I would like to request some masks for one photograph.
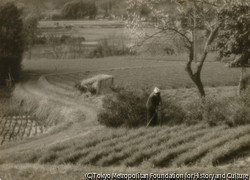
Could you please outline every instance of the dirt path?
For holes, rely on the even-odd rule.
[[[5,149],[0,150],[1,156],[9,155],[16,152],[16,151],[21,152],[33,151],[34,149],[38,149],[53,145],[53,144],[62,142],[71,139],[78,137],[83,137],[94,131],[99,130],[103,128],[97,121],[97,110],[92,107],[88,103],[78,102],[77,100],[73,99],[66,98],[59,95],[52,94],[43,89],[36,84],[38,83],[31,81],[24,83],[18,85],[21,90],[35,98],[42,99],[46,99],[63,107],[64,108],[69,108],[75,111],[81,111],[85,116],[82,121],[78,121],[74,123],[70,126],[61,131],[47,135],[46,134],[38,136],[37,138],[29,138],[19,143],[19,142],[9,146]]]

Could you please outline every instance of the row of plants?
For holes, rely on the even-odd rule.
[[[194,129],[189,131],[182,134],[175,135],[175,133],[171,138],[165,139],[167,140],[158,146],[154,146],[143,149],[139,148],[142,150],[134,154],[124,162],[126,163],[124,164],[132,166],[136,164],[137,163],[142,163],[142,160],[146,160],[148,161],[155,166],[166,165],[166,162],[170,163],[169,162],[170,158],[173,158],[180,154],[185,152],[195,147],[198,143],[200,141],[206,140],[210,138],[213,138],[208,132],[225,129],[224,128],[226,127],[221,126],[212,130],[208,129],[204,135],[204,129],[199,131],[199,129]]]
[[[228,160],[233,159],[229,157],[232,156],[236,155],[240,152],[242,151],[242,152],[246,151],[248,152],[250,145],[249,146],[250,142],[249,133],[246,134],[241,136],[230,141],[228,141],[224,144],[223,145],[210,150],[205,156],[201,159],[199,164],[206,166],[207,164],[215,166],[224,161],[224,160]],[[248,128],[249,130],[249,125]]]
[[[8,162],[13,162],[49,164],[79,164],[86,165],[109,166],[117,165],[132,166],[138,166],[147,163],[152,167],[162,167],[175,166],[179,167],[183,165],[193,166],[198,165],[204,166],[215,165],[219,162],[223,162],[227,158],[233,158],[233,155],[249,148],[249,139],[250,129],[249,125],[244,126],[240,126],[234,129],[230,128],[225,125],[213,127],[209,127],[203,123],[192,126],[174,126],[172,132],[171,130],[157,127],[149,129],[142,128],[129,130],[124,128],[119,128],[121,132],[114,130],[112,133],[102,134],[108,130],[104,129],[99,132],[95,133],[96,137],[91,134],[83,142],[81,137],[75,139],[54,145],[48,149],[36,150],[32,153],[23,153],[21,157],[18,152],[16,156],[8,158]]]
[[[183,164],[187,165],[194,162],[201,157],[208,153],[212,149],[216,149],[214,148],[219,147],[227,142],[231,139],[237,139],[240,137],[250,133],[250,128],[247,126],[241,128],[241,131],[236,131],[239,129],[234,129],[229,132],[226,134],[222,134],[216,138],[214,139],[205,139],[200,141],[199,146],[197,146],[189,151],[180,155],[175,159],[173,160],[174,162],[177,166],[181,166]]]
[[[159,115],[163,124],[172,125],[180,124],[184,123],[189,125],[196,124],[202,121],[207,122],[210,126],[214,126],[222,124],[226,124],[230,127],[248,124],[250,123],[250,114],[249,110],[250,106],[249,102],[250,98],[250,89],[247,89],[241,96],[224,98],[216,96],[209,96],[204,99],[196,98],[198,99],[192,99],[184,103],[179,102],[172,98],[164,99],[161,108]],[[146,120],[146,104],[149,93],[142,91],[130,90],[116,86],[113,89],[114,93],[105,97],[103,103],[104,110],[99,115],[98,121],[103,124],[109,127],[129,127],[127,128],[145,126]]]

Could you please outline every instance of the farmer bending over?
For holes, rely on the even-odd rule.
[[[154,91],[151,93],[149,97],[146,105],[147,109],[147,126],[149,125],[151,126],[155,126],[157,123],[157,119],[158,115],[157,114],[157,109],[159,105],[160,107],[161,102],[160,89],[156,87],[155,87]]]

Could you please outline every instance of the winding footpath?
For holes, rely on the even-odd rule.
[[[82,137],[82,138],[92,132],[99,130],[103,128],[97,121],[97,112],[98,110],[86,102],[87,103],[80,102],[75,99],[66,98],[61,95],[55,95],[55,93],[51,93],[47,91],[40,87],[38,83],[33,81],[29,81],[24,83],[16,85],[22,93],[27,93],[29,96],[40,99],[46,99],[58,105],[62,106],[62,108],[72,109],[72,112],[80,111],[84,116],[81,121],[77,121],[71,120],[73,123],[69,126],[60,131],[49,134],[43,134],[33,138],[28,138],[22,141],[10,144],[0,149],[0,153],[2,157],[6,155],[10,156],[9,155],[18,151],[19,153],[24,152],[34,151],[34,150],[50,146],[57,143],[60,143],[67,140],[73,139],[77,137]],[[100,101],[100,97],[97,97],[98,99]]]

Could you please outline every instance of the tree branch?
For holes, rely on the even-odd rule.
[[[163,29],[161,31],[157,32],[150,36],[149,36],[142,41],[141,44],[145,43],[144,42],[158,34],[162,33],[163,32],[167,30]]]
[[[197,67],[197,73],[200,73],[201,71],[205,60],[208,52],[208,47],[214,40],[218,32],[219,28],[219,26],[217,26],[210,34],[205,45],[201,59],[200,63]]]
[[[177,33],[183,37],[191,44],[192,43],[187,36],[183,33],[182,33],[176,29],[172,28],[166,28],[169,30]]]

